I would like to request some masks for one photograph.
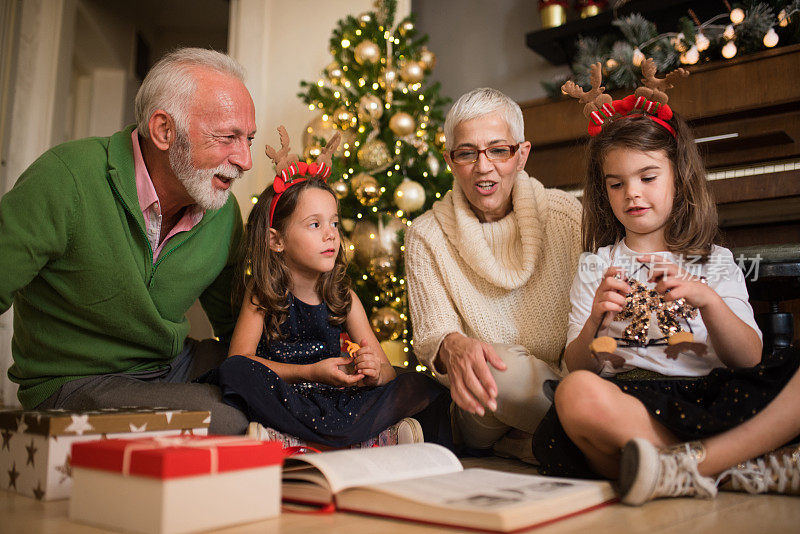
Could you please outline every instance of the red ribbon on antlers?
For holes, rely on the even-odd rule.
[[[308,164],[304,162],[293,162],[286,168],[281,171],[274,179],[273,186],[275,193],[271,201],[269,219],[271,227],[272,225],[274,212],[279,198],[290,186],[303,182],[310,178],[318,178],[325,182],[331,173],[331,168],[326,162]]]
[[[330,175],[332,156],[340,141],[340,134],[336,133],[322,150],[318,161],[310,164],[298,161],[298,157],[289,153],[289,137],[284,126],[279,126],[278,130],[281,143],[281,150],[277,150],[266,144],[265,153],[275,162],[278,172],[273,183],[274,195],[271,200],[269,216],[270,228],[273,224],[273,215],[280,196],[291,186],[315,177],[325,182]]]

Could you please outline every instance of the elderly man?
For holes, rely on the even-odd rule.
[[[560,374],[560,355],[565,344],[569,303],[569,290],[580,254],[580,205],[576,199],[563,191],[547,189],[523,170],[532,145],[524,138],[523,116],[518,105],[501,92],[484,87],[461,96],[448,113],[445,122],[446,160],[454,176],[453,188],[429,211],[416,219],[405,235],[405,253],[416,356],[432,368],[437,378],[449,386],[454,403],[453,420],[465,446],[479,449],[493,447],[496,453],[533,462],[530,437],[551,404],[542,391],[543,382]]]
[[[8,376],[20,385],[18,396],[24,408],[92,409],[135,405],[211,410],[211,433],[243,433],[248,422],[242,413],[222,403],[218,389],[210,385],[187,383],[226,357],[222,343],[188,340],[187,310],[198,297],[220,339],[229,338],[236,320],[229,301],[234,257],[242,231],[241,213],[228,188],[252,165],[250,145],[255,132],[254,104],[245,86],[241,66],[230,57],[207,49],[179,49],[160,60],[147,75],[135,99],[137,124],[106,138],[88,138],[56,146],[34,161],[0,203],[0,314],[14,304],[13,364]]]

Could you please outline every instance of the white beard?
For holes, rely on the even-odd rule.
[[[171,168],[193,200],[204,210],[215,210],[225,206],[231,189],[223,190],[214,188],[212,183],[215,174],[233,181],[241,177],[243,173],[238,167],[227,163],[222,164],[215,168],[209,169],[198,169],[193,166],[191,160],[191,146],[185,134],[179,131],[176,138],[176,143],[168,151],[169,160]]]

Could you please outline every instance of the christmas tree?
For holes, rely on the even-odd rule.
[[[374,3],[376,10],[340,20],[330,39],[331,62],[315,82],[301,82],[302,92],[298,94],[311,110],[319,110],[319,115],[307,125],[303,141],[305,158],[311,160],[338,130],[343,138],[334,158],[331,185],[339,198],[345,239],[344,245],[350,256],[349,271],[355,290],[366,308],[372,327],[394,365],[416,365],[417,371],[425,371],[424,367],[415,363],[410,349],[411,331],[405,286],[403,252],[403,231],[413,218],[426,210],[451,187],[452,178],[442,158],[444,107],[449,101],[439,95],[439,83],[427,84],[426,79],[435,64],[435,54],[425,47],[427,37],[418,35],[411,17],[395,23],[396,0],[385,0]]]

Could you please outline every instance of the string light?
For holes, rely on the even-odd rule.
[[[635,48],[633,54],[632,61],[633,65],[638,67],[642,64],[645,59],[645,55],[637,48]]]
[[[729,41],[722,49],[722,54],[727,60],[735,56],[737,52],[737,48],[733,41]]]
[[[350,45],[351,44],[349,40],[347,39],[343,39],[341,42],[342,49],[343,48],[348,48]]]
[[[765,35],[763,39],[763,43],[766,47],[770,48],[776,46],[779,41],[779,35],[775,32],[774,28],[770,28],[770,29]]]
[[[696,46],[698,51],[704,51],[710,47],[710,41],[702,32],[698,32],[695,41]]]
[[[745,16],[744,10],[737,7],[730,12],[730,20],[735,24],[740,24],[744,20]]]
[[[684,56],[686,60],[685,63],[688,64],[693,65],[697,63],[699,59],[699,52],[697,46],[692,46],[685,54]]]
[[[251,197],[251,201],[254,205],[255,204],[258,202],[259,196],[257,195],[252,195]]]
[[[785,9],[782,9],[778,15],[779,26],[782,27],[787,27],[790,21],[789,17],[787,14]]]
[[[735,35],[735,31],[733,25],[727,25],[723,33],[723,37],[728,40],[734,39]]]

